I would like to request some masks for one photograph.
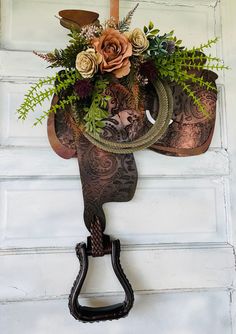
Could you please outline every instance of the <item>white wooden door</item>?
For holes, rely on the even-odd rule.
[[[8,334],[97,333],[125,333],[196,334],[227,334],[236,333],[234,319],[236,311],[234,294],[235,284],[235,230],[232,226],[236,216],[234,204],[236,200],[236,150],[235,131],[236,117],[234,105],[236,87],[234,79],[236,75],[234,65],[236,57],[235,30],[236,0],[140,0],[140,5],[134,17],[133,26],[141,26],[151,19],[165,32],[175,28],[176,35],[185,41],[186,45],[196,45],[214,36],[222,38],[212,53],[224,58],[232,70],[219,75],[218,83],[219,93],[216,130],[210,150],[204,155],[186,158],[167,157],[146,151],[135,154],[139,172],[138,189],[132,202],[106,204],[107,232],[120,239],[122,243],[122,264],[135,290],[135,306],[127,318],[117,321],[93,324],[84,324],[77,322],[70,316],[67,306],[67,297],[78,270],[78,262],[73,249],[77,242],[85,240],[87,233],[82,221],[83,205],[78,169],[76,160],[63,160],[56,156],[49,146],[46,135],[46,126],[32,128],[32,121],[39,109],[23,124],[17,120],[15,112],[30,84],[53,72],[45,69],[46,64],[32,54],[31,50],[46,51],[66,44],[66,32],[54,16],[60,9],[71,8],[94,10],[100,12],[101,20],[109,16],[109,0],[77,0],[1,0],[0,101],[0,308],[0,333]],[[122,299],[120,286],[113,277],[109,256],[92,262],[83,297],[85,301]],[[121,1],[121,16],[133,7],[136,1]]]

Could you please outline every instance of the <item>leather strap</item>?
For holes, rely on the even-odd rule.
[[[104,256],[105,252],[104,253],[103,240],[103,230],[102,225],[97,217],[96,217],[94,221],[92,222],[90,227],[91,239],[91,252],[93,257],[95,257]]]
[[[118,23],[119,19],[119,0],[110,0],[110,17],[113,17],[114,18],[116,23]]]

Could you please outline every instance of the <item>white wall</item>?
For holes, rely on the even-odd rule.
[[[26,333],[77,333],[80,329],[85,333],[140,333],[145,330],[151,333],[170,334],[231,334],[235,311],[234,306],[235,255],[233,245],[234,230],[231,225],[236,213],[230,210],[236,197],[235,172],[235,121],[234,98],[235,92],[234,69],[224,75],[220,74],[218,82],[219,92],[216,130],[210,150],[202,156],[183,158],[167,157],[147,151],[135,154],[139,172],[139,182],[135,197],[131,202],[106,204],[107,232],[120,239],[123,245],[122,264],[135,290],[135,305],[128,318],[113,322],[89,325],[78,323],[71,317],[67,308],[67,296],[78,269],[78,263],[74,251],[74,244],[85,239],[87,233],[82,220],[83,204],[78,169],[76,160],[62,160],[53,153],[47,141],[46,126],[32,128],[33,118],[39,113],[40,108],[23,124],[17,120],[15,112],[30,84],[38,79],[54,72],[44,69],[48,65],[32,54],[32,50],[45,51],[65,45],[66,33],[54,16],[60,9],[73,8],[96,10],[101,13],[101,19],[109,16],[109,0],[94,1],[1,0],[0,103],[0,332],[5,334]],[[216,36],[222,37],[217,47],[213,48],[212,53],[225,58],[227,65],[234,66],[236,53],[234,16],[236,5],[233,0],[216,1],[212,0],[158,0],[154,1],[141,1],[133,21],[133,26],[141,26],[151,19],[165,32],[175,28],[176,34],[190,46]],[[119,284],[114,280],[109,257],[92,260],[83,296],[88,302],[105,300],[109,302],[122,297]],[[135,5],[136,1],[121,1],[121,16]]]

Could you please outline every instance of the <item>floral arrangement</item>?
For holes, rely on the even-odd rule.
[[[174,36],[174,31],[162,35],[152,22],[142,29],[138,28],[130,30],[131,19],[138,5],[129,12],[126,17],[117,23],[111,18],[102,25],[97,21],[92,24],[80,27],[78,26],[71,30],[69,36],[69,45],[63,50],[56,49],[52,52],[44,54],[34,53],[50,64],[49,67],[58,67],[63,68],[56,75],[39,80],[29,91],[26,95],[24,101],[17,111],[20,119],[24,120],[30,111],[34,111],[36,105],[42,105],[43,101],[51,98],[53,94],[59,95],[59,101],[48,110],[43,112],[40,117],[36,119],[34,125],[41,123],[51,112],[55,113],[59,110],[72,105],[73,117],[79,127],[85,131],[95,134],[99,134],[104,126],[104,121],[108,115],[107,106],[110,96],[106,94],[106,89],[110,83],[118,81],[131,90],[138,86],[140,91],[148,84],[154,82],[158,78],[167,82],[174,82],[182,87],[186,94],[192,98],[194,103],[202,113],[206,114],[206,110],[198,98],[191,89],[190,83],[194,83],[209,90],[215,90],[215,86],[198,75],[194,71],[200,71],[204,69],[217,70],[226,68],[221,59],[202,53],[217,42],[217,38],[211,39],[205,44],[189,49],[183,46],[181,41]]]

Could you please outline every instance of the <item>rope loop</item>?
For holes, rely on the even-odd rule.
[[[147,148],[155,143],[163,136],[169,125],[173,112],[173,100],[172,93],[168,84],[158,80],[153,84],[159,99],[159,110],[157,118],[153,126],[148,130],[146,134],[135,140],[131,142],[116,142],[107,140],[96,134],[88,132],[83,132],[83,134],[91,143],[105,151],[118,154],[126,154],[130,153]]]

